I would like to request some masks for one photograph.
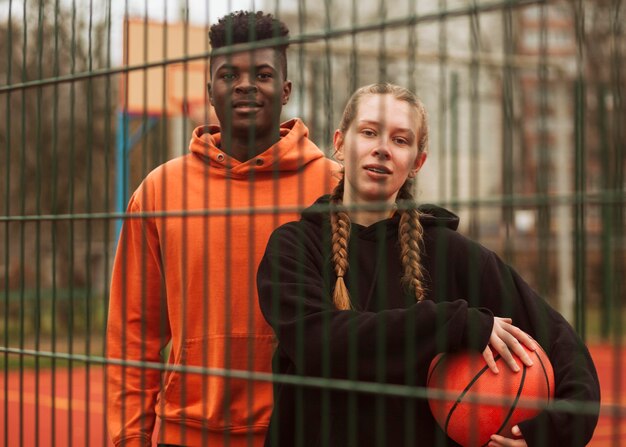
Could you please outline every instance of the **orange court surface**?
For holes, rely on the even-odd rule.
[[[105,389],[102,365],[91,365],[87,369],[84,365],[76,368],[39,369],[10,370],[8,377],[3,371],[0,375],[0,446],[43,446],[112,446],[105,429]],[[626,447],[626,346],[619,349],[607,344],[589,344],[599,374],[602,393],[602,413],[590,447]],[[621,408],[621,414],[612,414],[610,409]]]

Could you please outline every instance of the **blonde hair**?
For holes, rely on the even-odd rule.
[[[402,284],[405,289],[415,296],[416,301],[422,301],[425,293],[423,282],[423,268],[421,262],[421,249],[423,237],[423,228],[420,222],[420,215],[412,195],[413,183],[409,177],[400,189],[396,198],[396,203],[401,202],[403,206],[397,208],[401,215],[399,225],[400,258],[403,269]],[[332,261],[337,278],[333,292],[333,303],[338,310],[353,309],[348,289],[345,284],[344,277],[349,267],[348,256],[348,247],[351,223],[348,214],[342,206],[345,180],[343,176],[331,195],[331,208],[330,213],[332,245]],[[428,128],[426,111],[423,104],[415,94],[406,88],[387,83],[376,83],[359,88],[349,99],[341,119],[339,130],[345,135],[357,115],[360,99],[365,96],[378,94],[383,95],[388,94],[415,107],[418,112],[419,126],[418,155],[428,151]]]

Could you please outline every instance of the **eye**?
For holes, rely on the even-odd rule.
[[[236,75],[234,73],[230,72],[225,72],[220,75],[220,78],[226,81],[231,81],[235,79],[236,77]]]
[[[376,136],[376,132],[374,130],[370,129],[362,129],[361,132],[361,134],[367,137],[374,137]]]
[[[405,146],[410,144],[409,140],[403,137],[394,137],[393,140],[397,145],[401,145]]]
[[[260,80],[268,80],[273,78],[273,77],[272,73],[264,72],[263,73],[259,73],[257,74],[257,78]]]

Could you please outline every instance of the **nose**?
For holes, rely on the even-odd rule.
[[[235,92],[241,94],[246,94],[255,93],[257,90],[256,84],[252,81],[250,76],[246,74],[241,74],[239,78],[239,82],[237,82],[234,88]]]
[[[391,152],[389,149],[387,139],[382,139],[378,143],[374,148],[372,154],[377,158],[385,160],[389,160],[391,157]]]

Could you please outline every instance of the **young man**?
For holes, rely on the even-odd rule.
[[[246,372],[270,373],[274,342],[273,332],[259,312],[255,283],[256,270],[272,230],[284,222],[297,218],[298,207],[309,204],[336,184],[332,172],[338,168],[308,138],[308,130],[298,118],[279,124],[280,112],[291,94],[291,82],[287,80],[286,45],[275,38],[289,35],[285,25],[271,16],[260,12],[239,12],[224,17],[210,29],[211,50],[227,49],[211,56],[209,93],[221,126],[202,126],[193,131],[189,154],[161,165],[150,173],[131,197],[114,264],[107,335],[108,357],[123,360],[107,367],[108,399],[107,416],[110,434],[116,446],[150,446],[157,415],[161,423],[156,442],[169,445],[227,445],[232,447],[262,445],[272,409],[272,383],[245,376]],[[162,351],[169,342],[171,346],[165,374],[153,364],[142,365],[137,362],[161,362]],[[273,39],[271,47],[237,49],[236,44]]]

